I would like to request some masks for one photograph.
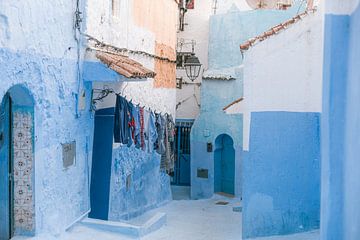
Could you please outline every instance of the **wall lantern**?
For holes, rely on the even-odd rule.
[[[193,81],[199,76],[201,67],[202,65],[199,60],[198,57],[195,56],[195,53],[192,53],[185,61],[184,65],[186,72],[187,77],[192,81]]]

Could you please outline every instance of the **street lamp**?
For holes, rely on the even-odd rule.
[[[193,81],[199,76],[201,67],[202,65],[199,60],[197,56],[196,58],[194,51],[190,56],[186,58],[184,65],[186,72],[187,77],[192,81]]]

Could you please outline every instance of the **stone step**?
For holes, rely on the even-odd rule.
[[[109,221],[87,218],[81,221],[81,224],[92,228],[110,232],[117,233],[133,237],[141,237],[159,229],[166,224],[167,220],[166,213],[156,213],[151,216],[145,221],[140,221],[141,223],[134,221],[125,221],[121,222]]]

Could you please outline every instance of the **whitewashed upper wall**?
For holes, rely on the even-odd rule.
[[[112,10],[111,1],[107,0],[88,0],[87,7],[86,33],[106,43],[117,47],[143,51],[153,54],[155,53],[156,34],[148,29],[137,26],[134,22],[133,17],[133,4],[132,0],[119,0],[119,12],[113,16]],[[108,84],[98,83],[94,84],[94,88],[102,88],[106,85],[121,93],[129,99],[132,99],[134,103],[139,103],[144,106],[149,107],[160,112],[165,112],[170,113],[175,117],[176,94],[176,90],[172,88],[160,88],[154,87],[154,79],[149,79],[138,82],[128,82]],[[152,58],[141,55],[131,55],[129,56],[151,70],[155,70],[155,60]],[[115,107],[115,96],[110,96],[96,106],[99,108]],[[142,16],[145,18],[150,18],[154,16]]]
[[[314,112],[322,112],[322,93],[323,37],[323,13],[321,8],[313,15],[309,15],[299,22],[278,34],[269,38],[255,46],[245,53],[244,66],[244,100],[230,108],[227,113],[231,114],[242,113],[244,116],[244,150],[248,149],[250,125],[251,119],[251,112],[268,111]]]
[[[76,55],[76,43],[74,39],[74,31],[73,26],[74,14],[76,7],[76,1],[72,0],[42,1],[12,1],[2,0],[0,3],[0,47],[10,49],[16,51],[29,50],[35,53],[60,58],[64,57],[73,59]]]
[[[355,11],[358,6],[360,1],[358,0],[322,0],[325,1],[326,11],[326,13],[332,14],[343,15],[349,15],[353,12]]]
[[[185,31],[179,31],[177,35],[178,39],[184,39],[188,41],[196,40],[195,53],[202,65],[201,75],[194,81],[200,83],[202,80],[203,71],[208,69],[208,54],[209,32],[209,24],[210,16],[214,14],[215,0],[199,0],[195,2],[195,9],[189,9],[185,15]],[[200,103],[200,87],[193,85],[183,85],[182,89],[177,91],[177,102],[183,102],[177,110],[177,118],[182,119],[195,119],[199,113],[198,103]],[[216,14],[226,14],[232,6],[236,6],[239,10],[248,10],[250,9],[245,0],[218,0],[216,6]],[[191,82],[187,77],[185,71],[181,69],[177,69],[177,77],[182,77],[186,81]],[[191,45],[186,45],[181,51],[191,51]],[[184,99],[188,99],[184,103]]]

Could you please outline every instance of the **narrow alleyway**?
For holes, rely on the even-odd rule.
[[[150,234],[140,238],[130,237],[116,233],[86,226],[81,223],[77,224],[66,233],[57,237],[45,235],[34,238],[28,238],[16,237],[12,240],[49,240],[53,239],[72,240],[128,240],[132,239],[151,240],[182,240],[186,239],[197,240],[240,240],[242,232],[242,212],[233,211],[233,207],[238,207],[242,205],[239,199],[225,197],[217,194],[213,198],[204,200],[189,200],[189,187],[183,187],[173,186],[174,199],[177,199],[158,209],[155,209],[149,213],[162,212],[167,214],[167,222],[165,226],[158,230]],[[319,240],[319,231],[313,232],[305,233],[288,236],[278,236],[252,239],[255,240]]]

